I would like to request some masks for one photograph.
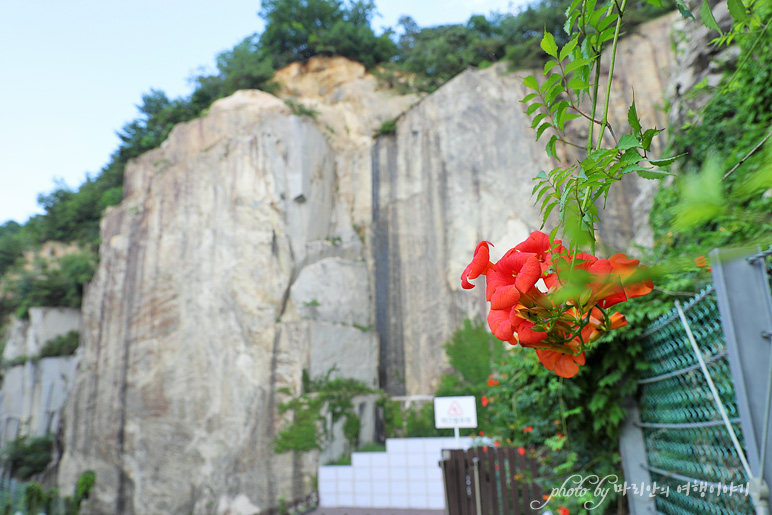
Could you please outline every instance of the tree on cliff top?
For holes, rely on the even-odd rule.
[[[396,48],[388,31],[377,37],[369,24],[376,9],[373,0],[363,0],[349,1],[346,5],[340,0],[263,0],[260,15],[266,21],[266,28],[260,38],[260,46],[266,54],[271,55],[277,68],[283,67],[293,62],[302,62],[316,55],[339,55],[360,61],[368,67],[389,59],[395,54]]]

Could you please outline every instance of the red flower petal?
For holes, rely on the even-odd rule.
[[[520,252],[532,253],[537,254],[542,254],[550,250],[549,236],[541,231],[533,231],[526,240],[516,246],[515,249]],[[558,240],[556,243],[560,243]]]
[[[536,349],[537,354],[543,365],[549,370],[553,371],[558,375],[565,378],[569,378],[575,376],[579,371],[579,366],[585,364],[585,356],[583,352],[579,355],[566,354],[556,351],[544,349]]]
[[[629,299],[646,295],[653,290],[653,281],[649,278],[633,283],[628,284],[623,282],[625,291]],[[640,266],[639,271],[645,274],[648,269],[644,266]]]
[[[491,309],[502,310],[511,308],[517,304],[520,298],[520,293],[514,284],[507,285],[497,288],[490,299],[491,305]]]
[[[533,253],[522,253],[511,249],[487,272],[488,282],[488,300],[492,300],[495,293],[499,288],[514,285],[520,293],[525,293],[534,287],[541,275],[541,266]],[[513,295],[509,292],[509,299]]]
[[[524,319],[517,315],[517,311],[513,310],[509,320],[518,336],[519,343],[523,346],[537,344],[544,340],[547,336],[546,332],[533,331],[534,323]]]
[[[493,245],[487,241],[481,241],[476,247],[472,261],[465,269],[461,276],[462,288],[467,289],[474,288],[475,285],[469,282],[468,279],[475,279],[481,275],[485,275],[490,265],[489,256],[489,250],[488,245]]]
[[[494,335],[497,338],[515,345],[517,343],[514,339],[514,330],[510,321],[510,310],[491,310],[488,315],[487,319],[491,330]]]

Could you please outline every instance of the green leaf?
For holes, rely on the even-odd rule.
[[[684,1],[685,0],[676,0],[676,5],[682,17],[687,18],[695,19],[694,15],[691,12],[686,5]]]
[[[585,17],[594,12],[597,1],[598,0],[587,0],[584,5],[583,12],[584,10],[583,14]]]
[[[705,26],[709,28],[718,32],[723,35],[723,33],[717,23],[713,14],[708,0],[703,0],[703,2],[700,11],[700,16]]]
[[[531,126],[532,129],[536,129],[536,128],[542,120],[548,116],[546,113],[541,113],[537,115],[536,115],[533,120]]]
[[[576,46],[578,42],[578,35],[570,40],[560,51],[559,60],[562,61],[568,57]]]
[[[537,132],[537,136],[536,140],[538,141],[545,131],[552,126],[549,122],[544,122],[539,128]]]
[[[548,142],[546,146],[546,151],[549,157],[551,157],[556,158],[555,145],[558,139],[557,135],[553,135]]]
[[[642,145],[634,135],[628,134],[621,137],[618,144],[617,144],[616,148],[620,150],[626,150],[632,148],[640,148]]]
[[[550,203],[545,209],[544,212],[544,220],[546,223],[546,220],[551,212],[558,203],[557,201]]]
[[[541,48],[549,55],[555,58],[558,58],[558,48],[555,42],[554,37],[550,32],[546,32],[543,37],[540,44]]]
[[[529,105],[526,111],[527,115],[531,115],[541,107],[543,105],[540,103],[534,103]]]
[[[563,190],[560,200],[559,211],[560,218],[562,223],[565,223],[566,212],[565,207],[567,201],[570,195],[571,189],[570,185],[567,185]]]
[[[546,94],[555,84],[561,80],[561,76],[558,74],[552,74],[540,87],[541,94]]]
[[[634,96],[630,107],[628,111],[628,121],[631,127],[634,129],[635,133],[640,134],[642,129],[638,116],[635,104]]]
[[[589,158],[597,162],[603,160],[603,159],[616,154],[616,151],[613,149],[598,149],[590,154]]]
[[[579,77],[575,75],[568,83],[568,88],[578,90],[589,89],[590,85]]]
[[[565,111],[569,104],[566,100],[562,100],[550,106],[550,110],[555,117],[561,116]]]
[[[611,15],[607,16],[601,20],[598,26],[598,31],[603,31],[613,23],[617,21],[618,17],[618,13],[615,12]]]
[[[664,178],[673,174],[669,172],[661,170],[653,169],[649,169],[638,167],[634,171],[642,178],[646,179],[655,180]]]
[[[534,76],[530,75],[523,79],[523,84],[527,87],[534,90],[539,91],[539,86],[538,82]]]
[[[599,42],[602,43],[612,40],[616,31],[614,26],[610,26],[612,27],[607,27],[605,30],[601,31],[599,38]]]
[[[559,121],[559,128],[562,132],[563,131],[565,127],[565,123],[580,117],[581,116],[575,113],[566,113],[561,116],[561,117]]]
[[[700,173],[685,177],[679,186],[681,192],[681,198],[675,209],[676,217],[672,228],[678,231],[688,230],[703,223],[713,220],[724,213],[727,207],[724,196],[721,165],[720,160],[715,156],[711,156],[706,161]]]
[[[554,60],[549,60],[545,63],[544,68],[544,75],[547,76],[550,71],[556,66],[558,65],[558,62]]]
[[[642,157],[636,148],[631,148],[624,152],[620,158],[620,163],[627,163],[634,162],[636,163],[642,159]]]
[[[583,59],[578,59],[570,62],[565,68],[566,75],[571,72],[578,68],[589,65],[591,63],[596,59],[592,58],[581,58]]]
[[[538,97],[538,93],[530,93],[519,102],[524,103],[526,103],[535,98]]]
[[[570,5],[566,8],[564,15],[567,17],[579,7],[583,0],[573,0]],[[571,30],[565,30],[568,34]]]
[[[677,160],[677,159],[686,154],[681,154],[676,156],[663,159],[655,160],[649,160],[650,163],[655,166],[660,166],[664,167],[670,165]]]
[[[589,25],[598,30],[598,26],[605,13],[605,10],[600,10],[596,11],[587,11],[591,13],[587,20]]]
[[[545,193],[549,192],[550,186],[551,185],[547,184],[545,186],[538,194],[535,202],[537,203],[540,202]]]
[[[743,4],[742,0],[728,0],[727,3],[728,9],[734,21],[739,22],[745,20],[747,17],[747,12]]]
[[[545,102],[546,100],[547,105],[551,105],[560,94],[564,92],[563,86],[558,81],[549,91],[544,94]],[[552,105],[551,110],[556,109]]]
[[[647,4],[648,3],[656,7],[662,7],[662,4],[660,0],[647,0]]]
[[[643,134],[641,143],[644,150],[649,151],[651,146],[652,138],[665,130],[663,129],[647,129]]]

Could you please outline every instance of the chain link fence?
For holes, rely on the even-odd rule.
[[[708,287],[681,308],[680,306],[655,322],[643,336],[644,359],[651,365],[640,381],[640,426],[643,432],[650,475],[655,487],[657,513],[669,515],[701,514],[744,515],[755,513],[747,488],[749,478],[744,465],[744,444],[725,340],[713,287]],[[702,356],[702,365],[695,351],[690,333]],[[743,457],[738,452],[732,433],[743,451]],[[713,383],[712,389],[703,370],[708,372]],[[716,394],[724,410],[723,416],[716,400]]]

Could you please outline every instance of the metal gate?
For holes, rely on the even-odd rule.
[[[445,485],[447,515],[528,515],[540,513],[530,507],[531,501],[537,501],[539,506],[543,505],[542,490],[534,480],[538,466],[534,459],[520,454],[513,448],[478,447],[466,450],[443,450],[443,459],[440,463],[442,468]]]

